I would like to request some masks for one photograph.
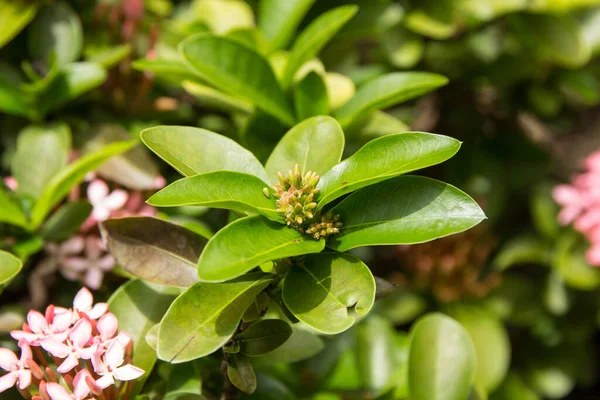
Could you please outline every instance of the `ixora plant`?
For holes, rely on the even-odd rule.
[[[179,226],[155,218],[137,217],[107,220],[100,226],[111,252],[126,271],[147,282],[186,288],[172,303],[159,324],[150,330],[147,339],[161,360],[180,363],[206,356],[223,347],[230,380],[243,391],[252,392],[256,387],[250,359],[270,352],[285,343],[292,333],[289,323],[302,322],[306,327],[323,334],[338,334],[348,329],[372,308],[377,292],[375,280],[368,267],[358,257],[346,251],[363,246],[418,243],[467,230],[486,218],[475,200],[451,185],[425,177],[400,175],[446,161],[459,150],[460,142],[450,137],[419,132],[393,134],[371,141],[350,157],[340,162],[344,148],[344,134],[337,120],[327,116],[317,116],[303,121],[289,130],[277,145],[264,166],[248,151],[230,139],[200,128],[163,126],[146,129],[141,135],[143,142],[153,151],[185,176],[152,196],[147,202],[157,207],[200,206],[231,210],[232,221],[208,240]],[[268,319],[260,319],[268,312]]]

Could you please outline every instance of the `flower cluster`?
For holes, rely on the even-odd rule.
[[[556,202],[562,206],[562,208],[558,216],[558,221],[563,225],[567,225],[573,223],[574,228],[578,231],[584,234],[586,238],[590,241],[591,245],[586,254],[587,261],[592,265],[596,266],[600,266],[600,150],[586,157],[584,164],[587,171],[576,176],[570,184],[559,185],[554,188],[553,195]]]
[[[316,210],[317,204],[316,200],[320,190],[316,187],[319,182],[320,178],[316,173],[309,171],[302,177],[298,163],[293,169],[288,171],[288,177],[281,172],[278,173],[279,182],[273,186],[277,209],[278,212],[284,215],[287,226],[291,227],[316,239],[320,239],[339,232],[339,229],[342,225],[339,215],[334,215],[330,213],[323,216],[316,214]],[[265,196],[271,196],[267,188],[265,188]]]
[[[15,385],[24,398],[38,400],[53,400],[116,399],[119,394],[123,393],[123,383],[117,390],[116,381],[127,382],[138,378],[145,374],[143,370],[130,364],[133,345],[130,336],[124,332],[118,332],[118,322],[116,316],[108,311],[108,305],[104,303],[93,304],[92,294],[86,287],[79,291],[74,300],[72,309],[48,306],[44,315],[34,310],[30,311],[22,330],[11,331],[11,336],[17,340],[21,353],[19,358],[10,349],[0,348],[0,368],[8,372],[0,378],[0,394]],[[125,390],[125,399],[129,391]],[[49,355],[44,355],[43,350]]]

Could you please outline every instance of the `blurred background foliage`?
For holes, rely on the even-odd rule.
[[[264,159],[289,126],[243,96],[221,90],[210,73],[200,77],[189,69],[176,50],[181,41],[192,34],[211,32],[247,46],[264,56],[287,88],[298,119],[317,114],[335,115],[345,128],[348,153],[374,137],[406,130],[421,130],[453,136],[465,142],[457,157],[426,174],[454,183],[477,199],[490,219],[470,232],[419,245],[360,250],[356,252],[378,276],[392,283],[372,314],[350,331],[335,337],[316,337],[299,328],[292,343],[259,369],[256,399],[402,399],[407,395],[409,332],[416,318],[430,310],[451,315],[471,334],[478,360],[476,383],[470,399],[516,400],[598,398],[600,271],[584,258],[589,243],[573,229],[559,225],[551,188],[580,172],[583,158],[600,147],[600,63],[600,1],[594,0],[298,0],[282,1],[204,0],[181,1],[159,0],[0,0],[0,137],[2,176],[13,176],[19,183],[18,191],[3,190],[0,202],[12,197],[27,216],[41,202],[49,181],[78,157],[93,154],[108,143],[138,137],[141,129],[161,123],[203,127],[238,140]],[[52,203],[34,227],[4,220],[0,227],[0,246],[27,261],[23,271],[2,294],[0,328],[4,333],[22,323],[25,305],[43,306],[51,298],[65,302],[78,286],[68,280],[84,278],[62,271],[67,280],[57,275],[61,258],[48,268],[52,245],[76,234],[97,237],[97,232],[80,229],[92,207],[67,203],[55,211]],[[380,76],[402,70],[434,72],[449,77],[450,83],[428,95],[418,93],[382,102],[357,119],[344,119],[335,113]],[[169,181],[176,175],[140,146],[113,158],[94,173],[112,188],[147,197],[162,174]],[[327,11],[343,5],[358,5],[358,11],[326,21],[332,40],[308,42],[309,58],[288,76],[284,75],[298,34]],[[194,374],[208,391],[221,384],[218,367],[202,359],[184,368],[161,363],[146,386],[160,394],[179,377]],[[228,218],[227,213],[177,208],[162,216],[210,237]],[[97,294],[106,298],[123,279],[117,267],[104,281]],[[97,168],[91,165],[72,186],[84,193],[88,185],[82,175]],[[177,396],[200,394],[169,389]]]

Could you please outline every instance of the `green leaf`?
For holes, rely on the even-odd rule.
[[[183,175],[188,176],[220,170],[242,172],[257,176],[264,181],[268,181],[267,175],[263,167],[253,154],[232,140],[228,138],[204,129],[190,127],[172,126],[158,126],[142,131],[141,136],[142,140],[149,148]]]
[[[345,104],[355,95],[356,91],[355,83],[348,77],[339,73],[329,72],[325,76],[325,82],[327,87],[328,103],[331,111],[335,111]]]
[[[136,379],[133,383],[133,393],[137,395],[150,374],[156,361],[156,352],[146,342],[145,338],[151,328],[159,322],[175,298],[171,289],[161,287],[157,285],[150,285],[138,280],[133,280],[126,283],[114,292],[108,301],[110,311],[116,316],[119,322],[119,330],[126,332],[131,336],[133,343],[133,353],[132,364],[140,368],[144,369],[145,373],[143,377]]]
[[[259,2],[258,19],[258,28],[262,35],[268,42],[268,53],[286,47],[290,41],[303,18],[315,1],[316,0],[263,0]]]
[[[63,241],[77,231],[89,216],[93,207],[88,201],[76,201],[66,203],[50,216],[50,217],[42,227],[39,232],[42,237],[47,240],[58,241]]]
[[[328,89],[322,77],[314,71],[311,71],[299,82],[294,87],[294,105],[297,118],[301,121],[317,115],[329,115],[329,109]]]
[[[181,287],[188,287],[198,281],[196,265],[201,252],[206,242],[204,238],[182,227],[159,219],[148,217],[131,217],[129,218],[110,219],[101,223],[100,228],[103,237],[106,241],[108,249],[122,267],[128,272],[141,279],[157,284]]]
[[[277,213],[274,196],[267,198],[262,191],[270,186],[255,176],[244,173],[231,171],[214,171],[181,179],[171,184],[154,195],[148,200],[149,204],[159,207],[188,206],[204,206],[212,208],[218,208],[229,209],[243,213],[260,214],[274,221],[282,221],[281,214]]]
[[[29,50],[32,57],[37,60],[42,60],[48,62],[53,58],[60,67],[78,60],[80,58],[83,47],[83,31],[81,21],[76,13],[66,1],[59,1],[42,8],[38,13],[28,32],[29,46]]]
[[[253,10],[248,3],[242,0],[229,0],[227,1],[215,0],[192,1],[191,10],[198,19],[209,27],[212,32],[221,35],[229,32],[235,29],[251,29],[255,27]]]
[[[0,0],[0,48],[10,41],[15,36],[33,19],[40,4],[40,3],[27,0]]]
[[[355,96],[332,115],[339,121],[343,128],[347,127],[353,122],[363,116],[373,111],[386,108],[422,95],[447,84],[449,80],[443,76],[437,74],[422,72],[396,72],[383,75],[367,82],[358,89]]]
[[[350,314],[355,313],[360,316],[367,314],[373,306],[375,295],[375,281],[368,267],[357,258],[349,254],[331,253],[320,253],[306,256],[303,261],[291,268],[285,277],[283,289],[283,300],[291,312],[301,321],[318,331],[327,334],[335,334],[345,331],[353,325],[356,318]]]
[[[0,223],[5,223],[25,228],[28,226],[28,222],[23,212],[17,203],[11,198],[10,194],[6,192],[4,188],[0,186]]]
[[[203,34],[187,38],[180,46],[180,50],[188,63],[200,76],[217,87],[251,101],[258,107],[289,125],[293,125],[295,121],[292,111],[268,61],[254,50],[232,39]]]
[[[410,244],[424,242],[464,231],[476,225],[486,218],[478,204],[466,194],[453,186],[428,178],[416,176],[402,176],[358,191],[349,196],[333,209],[342,216],[343,225],[339,234],[331,237],[328,245],[339,251],[346,251],[359,246],[394,244]]]
[[[252,366],[247,358],[240,355],[235,354],[228,358],[228,365],[227,372],[230,380],[237,388],[246,393],[251,394],[256,390],[257,384],[256,377]]]
[[[194,82],[199,80],[198,76],[188,67],[182,59],[139,59],[132,62],[132,68],[139,71],[148,71],[158,78],[177,85],[185,81],[190,81]]]
[[[187,80],[182,83],[184,90],[196,98],[200,106],[231,112],[241,112],[245,114],[250,114],[253,110],[253,104],[236,96],[231,95],[203,84]]]
[[[19,273],[23,265],[21,261],[16,257],[10,253],[0,250],[0,294],[4,287],[9,284],[12,279]]]
[[[552,246],[547,243],[536,236],[531,236],[518,236],[510,240],[502,246],[493,261],[494,267],[501,271],[513,266],[521,264],[526,264],[549,265],[552,254]]]
[[[239,342],[242,354],[252,357],[260,356],[269,353],[282,345],[289,339],[292,334],[292,329],[289,324],[284,321],[277,319],[265,319],[254,324],[236,336],[235,340]]]
[[[120,142],[105,146],[100,150],[82,157],[64,168],[50,180],[32,210],[31,223],[34,228],[38,227],[43,221],[52,208],[56,205],[68,194],[72,187],[80,183],[84,179],[88,172],[92,171],[100,166],[111,157],[126,151],[135,145],[138,141],[129,141],[127,142]]]
[[[419,320],[411,329],[412,338],[409,355],[409,384],[411,400],[462,400],[466,399],[474,382],[477,362],[476,351],[468,332],[457,322],[451,318],[438,313],[431,313]]]
[[[158,334],[160,326],[160,323],[157,323],[148,330],[146,334],[145,339],[146,343],[155,351],[156,351],[158,344]]]
[[[515,373],[510,373],[507,378],[498,389],[490,398],[490,400],[540,400],[539,395],[525,384]]]
[[[12,115],[24,117],[28,117],[30,113],[29,105],[30,99],[16,87],[9,82],[5,82],[4,80],[0,80],[0,111]]]
[[[68,125],[61,123],[53,123],[45,126],[37,125],[30,125],[20,132],[17,141],[17,148],[12,160],[11,170],[19,185],[18,191],[37,198],[41,195],[49,181],[67,164],[71,145],[71,132]]]
[[[307,331],[296,328],[292,328],[292,334],[288,340],[281,346],[267,354],[262,356],[253,358],[253,364],[258,365],[289,364],[310,358],[321,352],[325,346],[323,340],[318,336]]]
[[[318,54],[321,50],[335,35],[342,27],[347,22],[355,15],[358,10],[357,5],[347,5],[336,8],[324,13],[311,22],[298,36],[291,48],[287,65],[284,76],[284,86],[289,87],[296,72],[303,64],[304,64]]]
[[[344,133],[335,119],[327,116],[317,116],[301,122],[288,131],[279,142],[271,154],[266,164],[266,171],[272,183],[278,183],[277,172],[285,172],[293,168],[295,164],[299,164],[300,170],[304,173],[311,171],[321,175],[328,171],[340,161],[344,147]]]
[[[198,262],[198,274],[203,281],[216,282],[235,278],[268,261],[319,252],[323,250],[325,244],[323,240],[319,241],[312,240],[297,231],[282,224],[270,221],[260,216],[253,216],[240,219],[228,225],[215,234],[208,243]]]
[[[363,387],[375,392],[383,390],[389,385],[394,376],[397,367],[396,356],[395,331],[391,323],[382,317],[376,316],[370,316],[364,321],[356,326],[357,336],[356,349],[357,365],[359,372],[360,379]]]
[[[89,47],[85,48],[85,56],[86,60],[100,65],[105,69],[109,69],[113,67],[130,55],[133,49],[131,45],[127,43],[124,44],[111,46]]]
[[[161,322],[159,330],[158,355],[160,359],[174,363],[179,363],[205,356],[214,352],[226,343],[235,332],[245,310],[259,293],[273,280],[261,273],[255,273],[224,283],[216,284],[200,282],[193,285],[174,301]]]
[[[339,197],[363,187],[413,171],[440,163],[452,157],[460,149],[460,141],[446,136],[417,132],[408,132],[399,134],[392,134],[373,140],[365,145],[354,154],[337,165],[321,177],[318,187],[320,189],[319,208]]]
[[[199,367],[198,363],[191,363],[187,364],[183,364],[175,365],[169,376],[166,392],[164,396],[164,400],[169,400],[186,399],[190,400],[196,398],[203,399],[202,394],[202,372]]]

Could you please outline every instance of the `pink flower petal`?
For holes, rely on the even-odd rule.
[[[42,333],[48,329],[48,324],[44,315],[34,310],[30,310],[27,316],[27,321],[30,328],[34,333]]]
[[[116,368],[122,365],[124,361],[124,346],[117,341],[113,341],[103,357],[107,366],[114,370]]]
[[[71,400],[72,396],[64,387],[58,384],[53,382],[46,383],[46,389],[48,393],[52,400]]]
[[[103,205],[95,205],[92,213],[92,217],[98,222],[100,222],[104,221],[110,217],[110,212],[111,210],[107,207]]]
[[[39,339],[39,335],[24,331],[18,330],[14,330],[10,332],[11,337],[18,341],[22,339],[26,340],[29,344],[35,343]]]
[[[63,269],[67,269],[79,273],[84,271],[88,268],[89,262],[88,258],[78,257],[66,257],[61,260]]]
[[[103,271],[99,269],[95,268],[90,268],[86,273],[84,277],[84,283],[93,290],[97,290],[101,287],[104,275]]]
[[[96,267],[101,269],[105,271],[109,271],[115,266],[116,262],[114,258],[109,254],[99,259],[96,264]]]
[[[122,347],[126,348],[126,347],[131,341],[132,340],[130,335],[126,332],[119,332],[119,333],[115,339],[117,341],[121,344]]]
[[[98,259],[102,254],[104,252],[104,248],[103,243],[101,238],[96,236],[89,236],[86,240],[86,246],[85,251],[87,258],[91,261]]]
[[[63,242],[60,248],[63,254],[79,254],[83,250],[85,245],[85,241],[82,236],[78,235],[70,238],[67,241]]]
[[[92,364],[94,369],[94,372],[98,374],[99,375],[103,375],[107,373],[108,371],[107,367],[104,363],[101,358],[102,353],[98,351],[93,356],[91,360],[92,360]]]
[[[593,266],[600,267],[600,246],[592,246],[586,253],[586,259],[589,264]]]
[[[74,387],[73,391],[75,396],[81,398],[86,396],[89,394],[90,390],[85,378],[87,377],[92,378],[92,376],[88,370],[84,369],[77,373],[73,381],[73,385]]]
[[[116,368],[113,373],[116,379],[122,381],[128,381],[136,379],[143,375],[145,371],[139,368],[129,364],[122,367]]]
[[[0,393],[1,393],[11,388],[15,385],[16,382],[18,377],[18,373],[16,372],[11,372],[1,377],[0,378]]]
[[[21,369],[23,370],[18,371],[18,379],[19,383],[18,386],[20,390],[23,390],[31,385],[31,372],[28,370]]]
[[[114,384],[114,379],[111,373],[106,373],[108,374],[103,375],[100,379],[96,380],[96,383],[100,388],[105,389],[110,386]]]
[[[117,210],[123,207],[126,203],[128,198],[128,194],[126,191],[117,189],[108,195],[104,200],[104,205],[110,210]]]
[[[108,304],[106,303],[97,303],[92,309],[87,312],[88,317],[95,320],[99,318],[103,315],[108,311]]]
[[[70,348],[66,345],[53,339],[45,339],[40,342],[41,347],[55,357],[60,358],[65,358],[70,352]]]
[[[118,321],[115,315],[109,312],[102,317],[98,320],[97,328],[100,334],[104,339],[108,339],[113,338],[118,328]]]
[[[77,347],[83,347],[90,339],[92,335],[92,327],[89,321],[85,319],[80,319],[74,326],[69,334],[69,337],[73,343]]]
[[[63,332],[70,327],[73,316],[71,311],[67,310],[66,312],[55,313],[52,325],[54,332]]]
[[[21,339],[18,344],[21,350],[20,361],[24,365],[28,360],[32,359],[32,353],[31,349],[26,340],[22,339]]]
[[[0,348],[0,368],[1,368],[6,371],[10,371],[18,362],[18,359],[15,353],[8,349],[4,348]]]
[[[61,365],[57,368],[57,372],[61,373],[62,374],[67,373],[77,366],[79,365],[79,361],[75,354],[71,353],[64,360]]]
[[[84,360],[88,360],[92,358],[95,353],[96,353],[98,346],[99,345],[95,344],[91,346],[86,348],[81,348],[77,350],[77,353],[78,357]]]
[[[89,311],[92,307],[93,303],[93,297],[91,293],[88,289],[84,287],[77,294],[74,299],[73,305],[77,310],[85,312]]]
[[[87,190],[87,194],[88,198],[93,205],[99,204],[105,199],[109,192],[108,186],[103,180],[97,179],[92,181],[89,185]]]

